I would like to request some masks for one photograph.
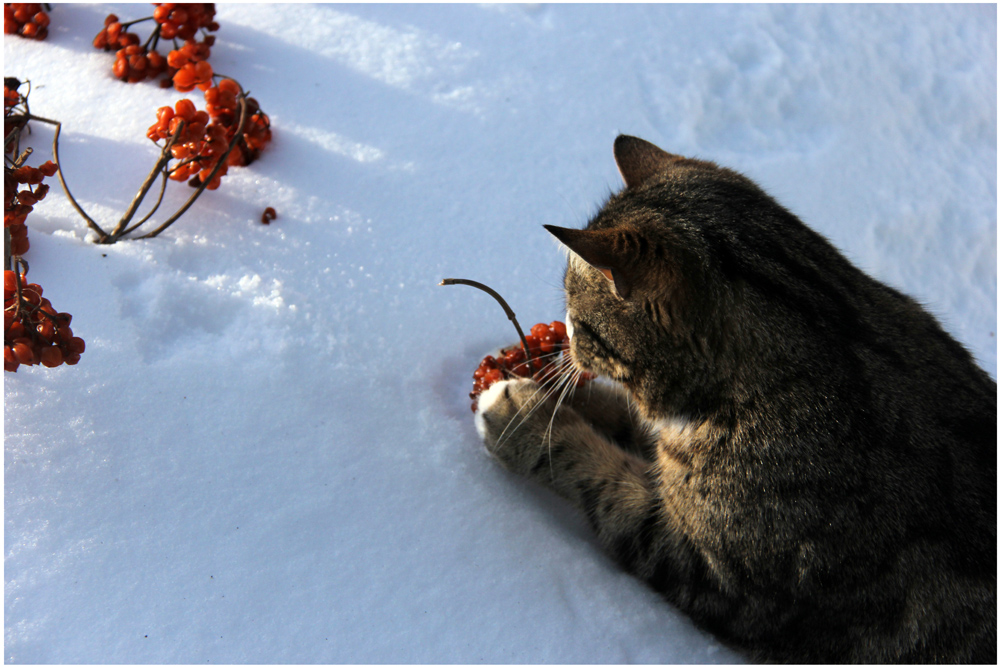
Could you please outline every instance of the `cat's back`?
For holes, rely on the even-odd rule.
[[[794,545],[775,540],[772,551],[744,535],[729,534],[738,546],[711,539],[709,550],[730,551],[763,582],[770,580],[781,553],[800,553],[789,563],[791,577],[799,579],[797,620],[762,657],[798,661],[996,662],[996,463],[997,441],[996,383],[923,305],[861,271],[822,237],[738,175],[712,182],[720,205],[698,223],[708,254],[729,287],[739,317],[728,330],[748,334],[733,349],[730,373],[737,379],[734,394],[754,397],[733,411],[737,416],[732,458],[710,472],[730,496],[752,500],[720,516],[717,528],[723,536],[726,524],[760,521],[760,507],[784,506],[793,525],[786,531]],[[678,209],[668,182],[660,198],[671,213]],[[855,634],[854,641],[826,643],[820,638]],[[774,469],[773,460],[785,460],[786,468]],[[783,498],[779,489],[797,489]]]
[[[812,355],[800,383],[792,389],[804,396],[834,395],[837,407],[829,417],[845,421],[837,448],[816,447],[812,456],[842,456],[855,478],[839,499],[831,490],[832,505],[854,513],[832,537],[844,541],[841,576],[855,581],[827,599],[833,610],[840,604],[845,623],[861,609],[869,616],[865,632],[842,659],[853,661],[949,662],[954,661],[996,662],[996,463],[997,441],[996,383],[978,366],[970,353],[946,332],[934,316],[913,299],[863,273],[824,240],[796,220],[799,247],[771,250],[784,255],[784,272],[810,284],[799,291],[815,298],[797,313],[813,320],[808,331],[816,336],[812,344],[828,353]],[[820,624],[831,622],[826,612],[815,619]],[[832,646],[815,656],[830,659]],[[791,429],[803,429],[802,423],[790,423]]]

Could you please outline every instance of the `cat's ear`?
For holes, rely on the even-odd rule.
[[[652,177],[662,173],[672,164],[682,159],[681,156],[670,154],[651,143],[633,136],[619,135],[614,142],[614,157],[620,173],[628,188],[636,188],[640,186]]]
[[[610,281],[614,283],[616,291],[621,298],[628,299],[634,285],[634,275],[635,258],[622,248],[618,233],[614,230],[583,230],[564,228],[545,224],[544,228],[586,262],[598,270]]]

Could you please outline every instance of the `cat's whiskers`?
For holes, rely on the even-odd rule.
[[[555,390],[555,387],[540,384],[525,404],[521,406],[498,437],[496,447],[498,450],[503,445],[507,438],[509,438],[539,407],[545,403]],[[529,411],[519,421],[518,417],[527,405],[534,403]],[[536,401],[535,397],[544,390],[546,392],[541,398]],[[508,428],[517,422],[513,429],[508,434]]]
[[[562,405],[568,393],[571,394],[575,388],[577,377],[574,373],[578,373],[577,369],[571,367],[571,372],[565,372],[565,356],[557,361],[559,374],[554,389],[561,387],[561,389],[546,430],[547,448],[549,456],[549,461],[550,477],[554,479],[554,471],[552,463],[551,448],[551,437],[556,414]]]
[[[513,435],[520,426],[542,405],[557,391],[562,390],[553,413],[553,419],[565,396],[567,388],[572,388],[575,384],[577,376],[573,376],[574,382],[570,383],[568,379],[568,374],[564,372],[567,362],[565,357],[560,357],[561,351],[557,351],[540,355],[536,358],[543,360],[550,357],[556,357],[554,361],[556,365],[558,376],[555,381],[541,384],[524,405],[534,403],[528,413],[519,419],[525,405],[521,406],[497,438],[497,449],[503,446],[506,440]],[[547,432],[551,447],[551,436],[552,420],[551,418]],[[535,400],[537,395],[542,391],[546,392],[540,399]],[[515,427],[509,431],[511,424]]]

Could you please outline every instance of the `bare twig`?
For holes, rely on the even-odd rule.
[[[59,139],[61,132],[61,122],[35,116],[30,116],[31,120],[36,120],[53,125],[56,127],[54,135],[52,150],[55,160],[57,168],[57,175],[64,191],[71,204],[78,213],[85,221],[90,228],[98,234],[99,240],[103,242],[108,236],[106,232],[87,214],[73,196],[64,178],[62,167],[62,162],[59,155]]]
[[[122,236],[125,236],[133,231],[146,222],[158,209],[162,202],[169,176],[168,170],[164,169],[162,173],[161,185],[157,200],[149,212],[137,222],[122,232]]]
[[[13,316],[15,320],[19,319],[20,312],[23,302],[23,291],[22,276],[27,274],[29,268],[27,262],[21,256],[15,256],[14,261],[13,268],[15,276],[16,294],[16,302]]]
[[[157,176],[162,172],[167,164],[172,158],[171,149],[182,134],[185,124],[182,119],[176,131],[167,141],[161,151],[160,157],[153,168],[149,173],[116,227],[110,235],[109,244],[114,242],[126,233],[126,227],[155,181]],[[159,205],[159,200],[147,217],[141,222],[136,224],[133,229],[150,217]]]
[[[489,294],[501,305],[509,319],[515,327],[520,338],[522,346],[532,373],[536,371],[534,361],[526,341],[525,335],[516,319],[515,314],[503,298],[493,289],[479,282],[465,279],[454,279],[448,278],[441,281],[439,285],[443,286],[460,284],[471,286],[484,291]]]

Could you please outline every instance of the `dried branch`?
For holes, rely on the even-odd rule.
[[[481,283],[475,281],[464,279],[449,279],[451,278],[440,281],[439,285],[443,286],[460,284],[471,286],[486,292],[492,296],[503,308],[506,314],[515,327],[520,338],[530,369],[534,373],[536,369],[533,358],[527,344],[526,339],[513,311],[502,297],[493,289]]]

